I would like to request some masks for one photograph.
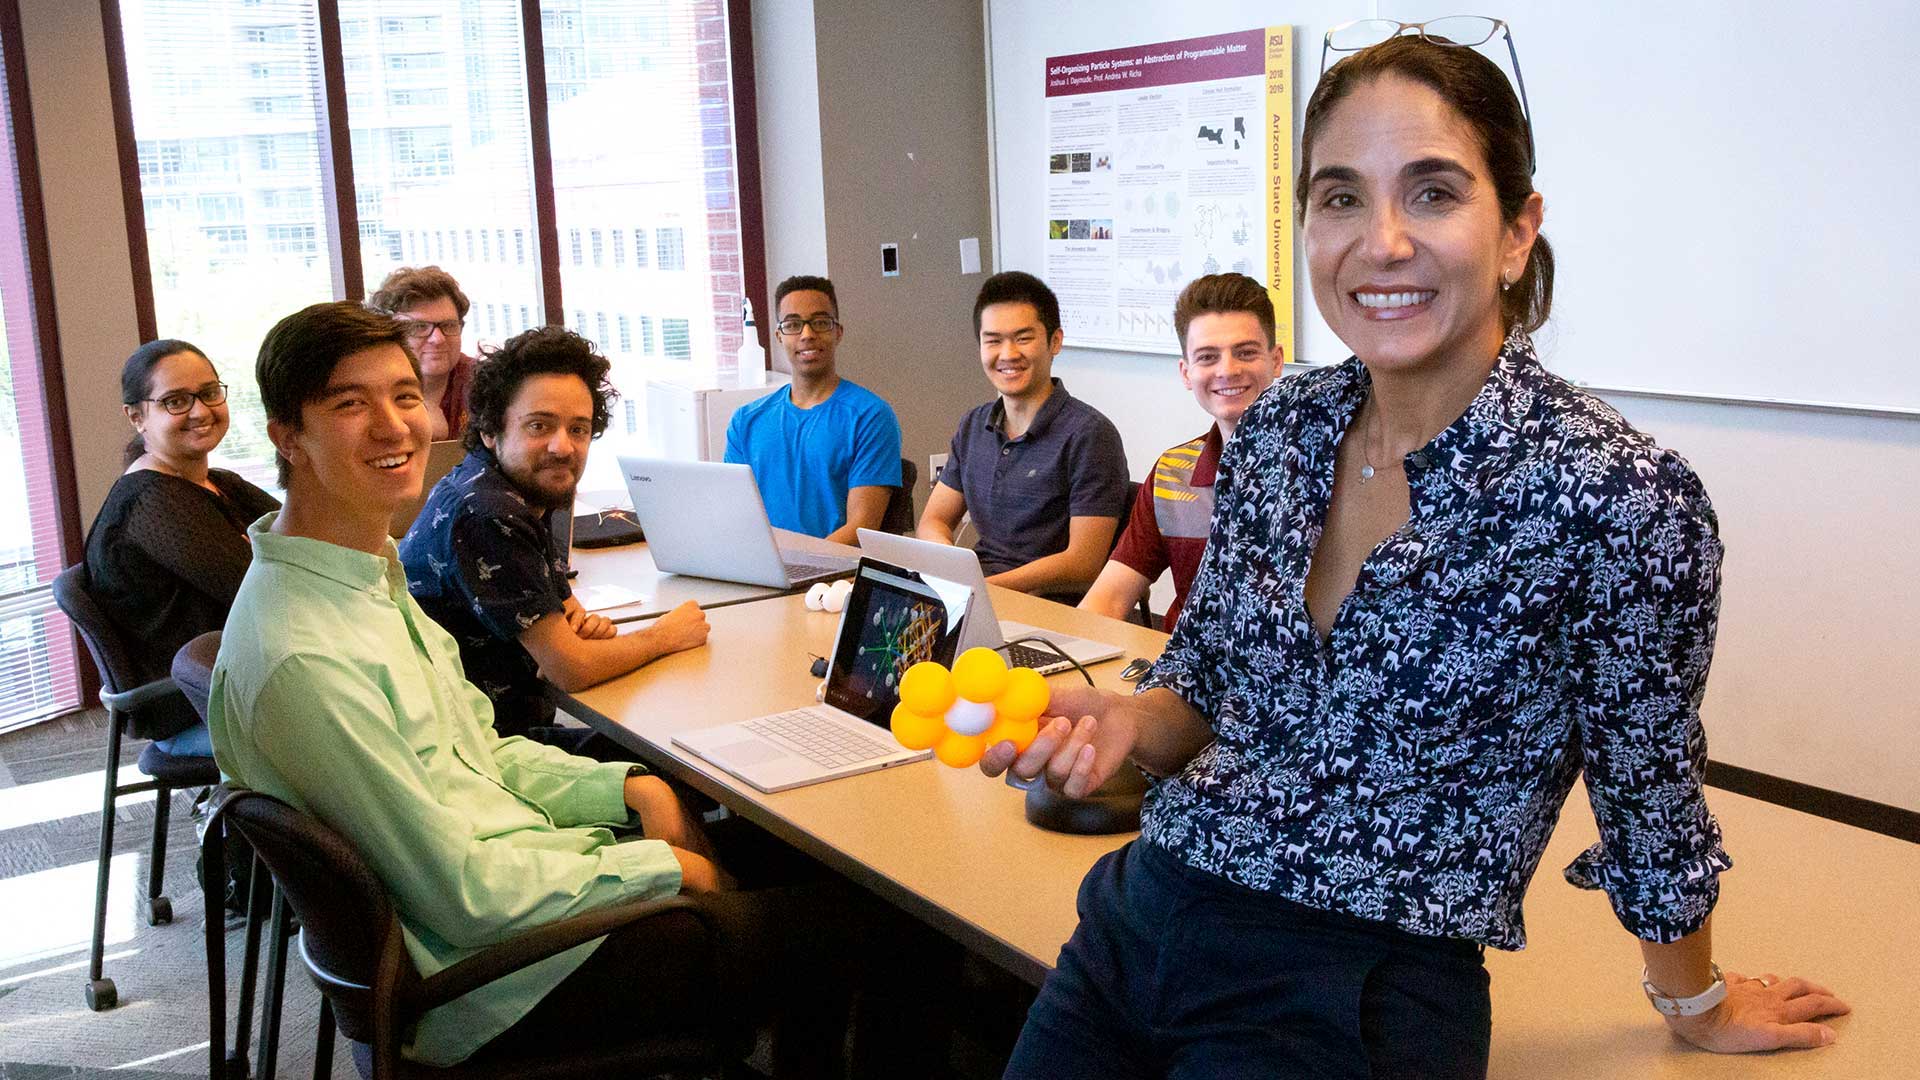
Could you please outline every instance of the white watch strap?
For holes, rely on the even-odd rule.
[[[1651,982],[1648,972],[1643,968],[1642,989],[1655,1009],[1666,1016],[1688,1017],[1702,1014],[1719,1005],[1727,995],[1727,986],[1718,965],[1714,963],[1711,967],[1713,980],[1709,987],[1694,996],[1677,998],[1663,992]]]

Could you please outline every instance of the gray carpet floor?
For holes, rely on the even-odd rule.
[[[207,1075],[207,1006],[202,896],[193,876],[197,842],[189,814],[191,793],[173,795],[164,881],[175,914],[171,924],[148,928],[137,902],[144,893],[154,813],[152,795],[125,799],[117,812],[104,973],[116,982],[120,1005],[102,1013],[88,1011],[83,997],[99,834],[100,779],[107,737],[104,713],[97,709],[0,735],[0,1080],[45,1080],[107,1073],[126,1078]],[[297,969],[288,974],[277,1074],[292,1077],[311,1076],[319,997]],[[237,993],[241,930],[228,933],[230,1006]],[[334,1060],[333,1076],[346,1080],[358,1076],[342,1052]],[[130,774],[142,744],[123,746],[123,760]]]

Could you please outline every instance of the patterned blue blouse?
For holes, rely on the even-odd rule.
[[[1708,496],[1684,460],[1630,427],[1615,410],[1541,368],[1529,340],[1516,330],[1465,415],[1403,463],[1413,497],[1409,522],[1370,554],[1323,645],[1306,609],[1305,582],[1332,492],[1336,445],[1370,389],[1358,360],[1282,380],[1248,411],[1222,458],[1208,550],[1178,629],[1142,687],[1168,687],[1210,720],[1217,740],[1148,794],[1142,836],[1196,868],[1312,906],[1511,950],[1525,946],[1521,901],[1576,776],[1583,771],[1602,839],[1565,870],[1574,885],[1607,890],[1619,920],[1638,937],[1667,943],[1701,927],[1718,898],[1717,873],[1731,866],[1701,792],[1706,746],[1699,716],[1717,620],[1722,549]]]

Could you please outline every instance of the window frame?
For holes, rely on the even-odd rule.
[[[83,556],[75,450],[65,389],[66,383],[55,308],[45,207],[29,88],[22,19],[17,0],[0,0],[0,54],[4,59],[6,121],[12,134],[15,169],[0,184],[17,184],[21,251],[31,325],[25,329],[35,342],[37,387],[44,415],[40,461],[49,470],[59,551],[53,554],[62,568],[79,562]],[[84,708],[96,699],[102,683],[75,629],[69,624],[65,650],[49,658],[55,670],[77,675],[78,693],[74,708]],[[139,180],[139,162],[131,142],[121,148],[122,179]],[[24,464],[33,467],[22,430]],[[42,587],[50,590],[53,573],[48,573]]]
[[[319,26],[326,141],[322,174],[332,276],[336,299],[364,299],[366,292],[361,259],[361,240],[353,182],[353,162],[338,0],[314,0]],[[763,304],[768,293],[753,56],[751,0],[710,0],[726,15],[730,64],[735,177],[741,242],[739,274],[744,295]],[[520,0],[535,213],[533,244],[540,260],[544,325],[566,325],[567,302],[562,288],[563,244],[556,213],[543,20],[540,0]],[[120,0],[101,0],[138,330],[142,343],[159,337],[149,248],[120,12]],[[515,230],[515,262],[521,262],[520,230]],[[364,34],[369,28],[357,25],[352,31]],[[636,262],[642,246],[636,239]]]
[[[40,348],[40,386],[47,413],[48,462],[52,468],[63,562],[70,565],[83,556],[75,455],[51,291],[51,268],[27,84],[18,0],[0,0],[0,32],[3,36],[36,332]],[[314,0],[318,17],[325,132],[322,194],[334,294],[338,299],[365,299],[360,228],[354,186],[341,22],[337,0]],[[738,198],[742,294],[763,304],[769,295],[758,130],[751,0],[713,0],[726,16],[730,69],[735,181]],[[134,298],[134,317],[141,344],[158,338],[152,260],[147,240],[140,157],[134,132],[120,0],[101,0],[104,44]],[[556,216],[541,0],[521,0],[535,211],[533,243],[542,267],[543,325],[564,325],[567,307],[562,287],[561,238]],[[72,643],[79,669],[83,707],[98,692],[99,680],[75,633]],[[236,152],[259,154],[263,162],[279,148],[240,140]],[[636,336],[641,346],[654,345],[652,319],[641,319]],[[514,262],[525,263],[522,230],[514,229]],[[635,270],[643,269],[644,243],[635,242]],[[364,36],[371,28],[359,19],[345,31]],[[499,238],[500,260],[507,260],[504,232]],[[428,237],[421,231],[418,242],[424,257]]]

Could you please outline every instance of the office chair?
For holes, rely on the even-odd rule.
[[[241,1080],[248,1076],[246,1057],[252,1034],[253,1007],[258,981],[258,958],[262,924],[269,923],[268,906],[272,901],[269,974],[262,1013],[258,1064],[254,1076],[275,1075],[288,926],[284,903],[272,889],[269,875],[259,867],[250,848],[227,830],[223,821],[209,819],[201,837],[201,885],[208,902],[206,931],[224,940],[225,920],[217,917],[213,898],[224,894],[233,880],[246,890],[246,930],[235,1045],[208,1053],[213,1076]],[[178,651],[170,668],[173,680],[203,721],[207,718],[213,668],[217,660],[222,632],[212,630],[189,641]],[[224,948],[207,952],[210,1015],[220,1016],[215,1028],[224,1039],[226,978]],[[244,877],[229,879],[227,872],[229,856],[246,859],[251,870]],[[215,788],[208,816],[229,790],[223,785]]]
[[[171,755],[151,744],[141,751],[137,768],[152,779],[125,785],[119,784],[119,759],[123,734],[145,739],[165,738],[178,732],[161,728],[151,706],[180,692],[172,680],[165,677],[133,686],[134,665],[112,623],[93,597],[84,564],[76,564],[59,573],[52,583],[53,598],[77,629],[102,677],[101,701],[108,711],[108,738],[92,932],[85,1000],[92,1011],[111,1009],[118,1003],[116,983],[102,974],[106,908],[115,821],[114,809],[118,796],[155,791],[155,813],[146,899],[146,921],[151,927],[172,922],[171,900],[161,893],[171,794],[175,789],[218,784],[220,774],[212,756]]]
[[[225,793],[213,816],[218,823],[235,829],[250,842],[300,921],[298,954],[323,996],[316,1075],[328,1075],[335,1027],[353,1043],[356,1068],[366,1077],[517,1077],[648,1075],[684,1069],[712,1069],[724,1073],[750,1049],[752,1034],[723,1024],[728,1011],[717,998],[707,1012],[713,1027],[640,1038],[626,1046],[571,1053],[559,1042],[536,1058],[501,1059],[482,1052],[457,1066],[437,1068],[401,1059],[400,1046],[406,1032],[425,1012],[528,965],[640,921],[693,919],[704,929],[709,986],[718,987],[711,947],[716,931],[707,914],[690,898],[679,896],[602,908],[530,930],[423,980],[405,949],[399,920],[382,883],[345,839],[317,820],[266,794],[234,789]],[[212,1045],[224,1045],[224,1009],[212,1010]],[[208,927],[209,961],[223,954],[225,936]],[[222,858],[216,848],[208,850],[210,861]]]
[[[882,531],[903,535],[910,535],[915,531],[916,521],[914,513],[912,492],[918,478],[918,469],[911,460],[903,457],[901,461],[901,484],[893,490],[883,517]]]

